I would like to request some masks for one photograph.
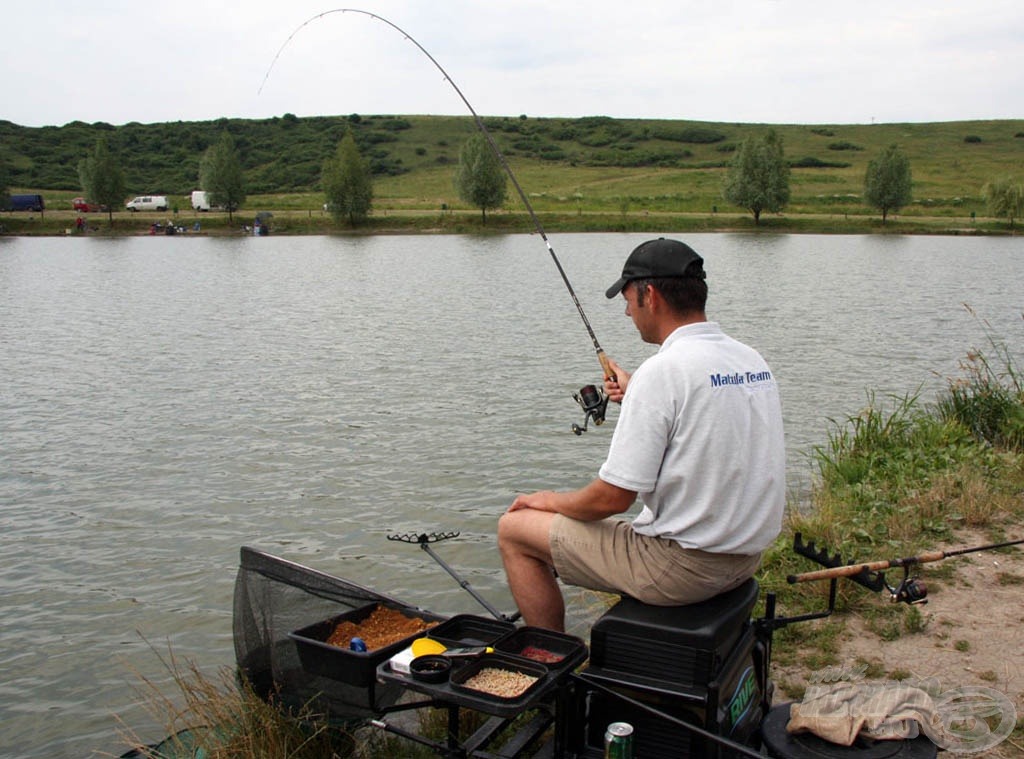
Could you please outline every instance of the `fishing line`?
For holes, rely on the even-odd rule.
[[[506,159],[480,117],[461,90],[437,60],[414,38],[401,28],[384,17],[368,11],[352,8],[337,8],[317,14],[297,27],[281,46],[270,65],[258,90],[259,95],[266,83],[274,66],[284,50],[298,33],[309,24],[334,13],[352,13],[364,15],[384,23],[400,33],[425,55],[457,93],[472,115],[477,126],[510,179],[529,214],[537,232],[542,239],[577,309],[592,342],[606,379],[615,376],[605,352],[600,345],[590,322],[549,240],[541,223]],[[603,407],[598,415],[577,399],[588,413],[588,418],[594,418],[599,425],[603,420]],[[585,428],[586,422],[583,429],[573,425],[573,430],[577,435]],[[580,392],[584,394],[594,386],[588,386]]]

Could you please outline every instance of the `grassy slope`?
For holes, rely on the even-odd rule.
[[[608,119],[595,126],[584,119],[513,119],[505,117],[485,119],[527,193],[545,210],[574,210],[581,201],[586,208],[619,210],[624,201],[657,209],[704,212],[721,203],[719,192],[722,168],[742,138],[765,129],[767,125]],[[956,207],[980,201],[980,186],[993,177],[1024,172],[1023,121],[1005,121],[859,125],[773,125],[783,138],[787,158],[850,164],[845,168],[794,169],[792,210],[803,212],[851,204],[846,196],[859,196],[867,162],[892,142],[900,145],[912,162],[915,201]],[[261,194],[286,186],[291,176],[276,163],[287,154],[294,174],[300,160],[318,165],[349,123],[343,118],[298,119],[299,127],[283,128],[281,120],[204,122],[193,124],[131,125],[104,132],[134,177],[147,186],[129,188],[129,193],[152,192],[183,196],[188,188],[148,186],[161,182],[160,163],[173,151],[179,164],[198,164],[204,145],[225,127],[235,133],[251,185]],[[476,129],[468,116],[403,116],[409,128],[387,129],[392,117],[363,117],[356,127],[364,154],[407,173],[377,178],[377,195],[381,206],[437,208],[439,202],[458,204],[450,180],[462,141]],[[14,165],[25,167],[44,161],[62,141],[75,139],[80,154],[92,138],[88,125],[36,129],[16,128],[3,141]],[[722,140],[708,144],[662,139],[657,135],[701,128],[721,134]],[[621,165],[637,154],[657,155],[673,169],[650,165],[630,169]],[[49,192],[55,201],[76,194],[73,169],[64,192]],[[557,150],[562,160],[539,160],[544,149]],[[184,147],[170,145],[178,134],[193,139]],[[151,167],[148,173],[136,168],[136,161]],[[981,139],[977,144],[964,141],[969,134]],[[161,136],[146,139],[149,128]],[[315,179],[303,189],[315,192]],[[609,161],[619,162],[619,166],[598,166]]]

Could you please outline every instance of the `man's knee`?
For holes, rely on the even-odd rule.
[[[506,512],[498,519],[498,546],[502,552],[515,551],[533,554],[548,552],[549,528],[554,515],[550,513],[526,509],[521,509],[516,511]]]
[[[509,512],[511,511],[507,511],[499,517],[497,533],[499,548],[505,547],[506,548],[513,544],[522,541],[523,525],[526,515],[524,510]]]

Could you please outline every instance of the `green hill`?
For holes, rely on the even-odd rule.
[[[0,156],[9,164],[11,189],[40,191],[59,202],[81,192],[76,167],[102,133],[125,170],[129,192],[183,196],[197,187],[199,160],[224,129],[232,134],[243,161],[250,196],[265,196],[269,207],[317,208],[319,169],[347,129],[353,130],[362,154],[370,160],[375,176],[375,210],[461,207],[451,183],[461,144],[476,128],[471,116],[331,116],[300,118],[287,114],[272,119],[113,125],[74,122],[58,127],[24,127],[0,120]],[[561,213],[592,211],[707,212],[724,207],[720,192],[723,172],[739,142],[770,125],[608,118],[536,118],[520,116],[484,118],[536,210]],[[958,217],[985,213],[980,190],[986,181],[1004,175],[1024,176],[1024,120],[862,125],[771,125],[783,138],[786,155],[792,165],[790,213],[868,214],[860,199],[866,163],[890,143],[897,143],[910,158],[914,181],[914,202],[902,214]]]

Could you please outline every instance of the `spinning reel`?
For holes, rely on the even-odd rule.
[[[832,555],[826,550],[818,550],[813,541],[804,544],[801,533],[796,533],[794,539],[794,551],[828,568],[798,575],[789,575],[786,580],[791,583],[829,578],[834,584],[837,578],[845,577],[874,592],[888,591],[890,602],[912,605],[927,603],[927,588],[924,582],[915,577],[910,577],[910,567],[925,562],[936,561],[948,556],[1007,545],[999,544],[947,552],[935,551],[916,556],[889,560],[845,564],[839,554]],[[898,585],[893,586],[886,580],[884,570],[893,567],[902,567],[904,576]],[[1024,541],[1012,541],[1008,544],[1016,544]]]
[[[927,604],[927,588],[924,582],[916,578],[909,577],[909,568],[904,566],[904,577],[898,586],[893,587],[883,580],[884,584],[890,595],[890,602],[895,603],[906,603],[910,605]],[[884,578],[883,574],[879,572],[879,576]]]
[[[602,390],[591,384],[582,387],[579,393],[574,393],[573,398],[581,407],[585,414],[583,427],[572,423],[572,432],[579,437],[586,429],[591,418],[595,425],[601,425],[604,421],[609,398]]]

